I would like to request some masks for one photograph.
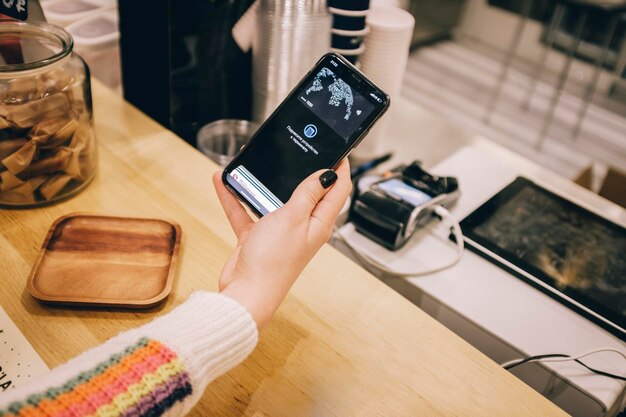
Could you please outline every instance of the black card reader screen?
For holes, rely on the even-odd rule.
[[[524,178],[520,177],[461,222],[465,236],[525,271],[556,290],[621,328],[626,329],[626,229],[599,216],[547,190]],[[617,332],[623,339],[626,334]]]
[[[236,189],[262,216],[277,209],[287,201],[299,183],[316,170],[333,167],[340,159],[384,111],[387,106],[387,99],[385,94],[339,58],[331,54],[320,61],[316,67],[298,86],[262,126],[245,149],[226,169],[225,179],[231,187]]]

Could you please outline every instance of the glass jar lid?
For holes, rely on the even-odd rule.
[[[28,23],[5,19],[0,19],[0,73],[5,73],[37,69],[48,66],[61,60],[72,52],[73,46],[73,40],[70,34],[63,29],[53,25],[41,22],[33,23]]]

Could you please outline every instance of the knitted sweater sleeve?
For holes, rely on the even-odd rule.
[[[80,417],[96,415],[109,417],[160,416],[183,416],[196,404],[209,383],[245,359],[256,345],[258,336],[256,325],[247,310],[235,301],[217,293],[197,292],[174,310],[141,327],[120,334],[101,345],[83,353],[31,383],[0,394],[0,417]]]

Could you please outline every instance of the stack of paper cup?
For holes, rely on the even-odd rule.
[[[370,0],[328,0],[329,10],[333,16],[333,23],[331,44],[333,52],[341,54],[351,63],[356,64],[358,58],[363,52],[365,48],[362,43],[363,37],[369,33],[369,29],[366,25],[366,17],[369,10]]]
[[[390,96],[392,104],[395,98],[399,96],[407,63],[409,51],[415,23],[414,17],[408,12],[399,8],[391,6],[375,6],[370,9],[367,20],[370,31],[365,40],[366,49],[360,58],[361,70]],[[387,112],[352,154],[358,159],[378,156],[384,150],[384,139],[386,126],[389,119],[389,112]]]

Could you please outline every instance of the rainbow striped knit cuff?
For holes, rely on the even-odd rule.
[[[32,394],[23,401],[11,403],[6,409],[0,409],[0,417],[84,417],[88,416],[109,417],[161,416],[176,403],[193,393],[190,377],[181,359],[166,346],[156,340],[141,338],[138,342],[128,347],[124,351],[110,356],[107,360],[61,384],[40,393]]]

